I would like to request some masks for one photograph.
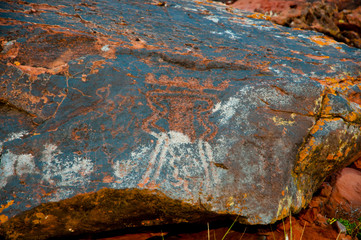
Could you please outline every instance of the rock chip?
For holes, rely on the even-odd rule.
[[[336,218],[343,218],[352,220],[357,221],[361,214],[361,171],[351,168],[345,168],[336,175],[336,179],[333,188],[332,193],[327,204],[327,212],[328,216]]]
[[[313,194],[326,177],[348,165],[359,157],[361,146],[361,50],[337,42],[319,33],[289,29],[215,2],[172,0],[161,3],[154,1],[129,1],[107,0],[100,2],[78,3],[68,0],[1,2],[0,23],[1,34],[0,89],[1,112],[0,133],[1,150],[0,159],[0,233],[9,238],[31,238],[29,230],[36,226],[36,233],[44,238],[89,232],[141,226],[146,211],[150,225],[184,222],[206,221],[214,217],[231,216],[244,224],[269,224],[298,212],[308,204]],[[122,196],[123,191],[155,191],[153,200],[138,204],[144,194]],[[165,196],[164,207],[157,212],[150,203],[159,196]],[[125,207],[134,204],[127,216],[114,214],[119,206]],[[100,197],[105,188],[121,197],[115,198]],[[91,216],[92,221],[84,224],[83,216]],[[188,215],[190,209],[195,214],[196,218]],[[173,212],[175,205],[179,206],[177,213]],[[118,225],[108,225],[112,220]],[[101,218],[102,210],[107,217]],[[92,204],[83,204],[91,199]]]
[[[347,232],[347,230],[345,226],[340,222],[338,221],[336,221],[335,224],[336,227],[338,232],[345,233]]]

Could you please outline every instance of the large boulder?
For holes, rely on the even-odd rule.
[[[105,0],[100,2],[78,3],[69,0],[1,2],[0,25],[1,32],[0,129],[1,152],[0,159],[0,233],[9,238],[47,237],[146,225],[199,221],[223,215],[239,215],[238,221],[249,224],[268,224],[301,210],[310,200],[314,192],[328,175],[348,165],[360,156],[361,142],[361,50],[338,43],[318,33],[285,28],[264,20],[247,17],[250,13],[227,8],[224,4],[199,1],[170,0],[166,2]]]

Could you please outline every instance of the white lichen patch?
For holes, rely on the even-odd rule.
[[[7,141],[11,141],[17,139],[19,139],[28,134],[30,133],[27,131],[22,131],[15,133],[11,133],[8,138]]]
[[[279,108],[283,108],[281,107],[286,106],[292,105],[292,97],[288,96],[290,95],[283,94],[278,90],[270,88],[259,88],[261,89],[257,89],[254,93],[251,94],[253,95],[255,99],[258,98],[269,103],[269,104],[273,104],[279,106]]]
[[[93,172],[93,164],[91,160],[83,157],[78,156],[63,158],[61,160],[57,156],[63,153],[58,150],[56,145],[50,144],[46,144],[42,156],[41,160],[44,164],[43,171],[43,180],[51,184],[55,184],[58,186],[76,186],[83,185],[89,181],[90,174]]]
[[[264,25],[260,26],[256,26],[256,28],[258,28],[260,30],[271,31],[275,31],[275,27],[271,26],[267,26]]]
[[[273,67],[268,67],[269,70],[274,72],[278,75],[282,74],[280,73],[282,72],[278,69],[272,68]]]
[[[244,27],[251,28],[253,28],[258,25],[257,21],[251,18],[243,17],[233,17],[235,18],[231,18],[230,21],[235,23],[240,24]]]
[[[9,151],[2,156],[0,164],[0,187],[4,187],[7,183],[7,181],[8,177],[13,176],[21,176],[25,174],[34,173],[36,170],[33,155],[29,154],[24,154],[18,155],[14,154]]]
[[[129,159],[116,161],[112,166],[112,167],[114,171],[114,175],[121,180],[127,176],[134,168],[137,164],[137,162],[138,162],[148,157],[149,157],[150,152],[152,151],[150,146],[148,146],[142,145],[130,154],[130,158]]]
[[[225,30],[227,31],[221,32],[211,31],[210,33],[217,35],[226,36],[233,40],[236,40],[242,38],[238,36],[237,35],[237,34],[229,30]]]
[[[214,16],[206,16],[205,18],[209,20],[215,22],[213,23],[218,23],[219,22],[219,18],[218,18]]]
[[[12,141],[16,139],[19,139],[28,134],[30,133],[27,131],[19,131],[21,132],[13,133],[9,134],[7,138],[6,137],[4,141],[0,141],[0,150],[1,150],[4,143],[7,142]]]
[[[53,194],[51,196],[49,199],[50,202],[57,202],[62,200],[65,199],[69,198],[75,195],[77,193],[73,190],[75,189],[66,189],[64,188],[57,191]]]
[[[237,35],[233,32],[229,30],[226,30],[225,32],[229,37],[230,38],[234,40],[239,39],[241,38],[237,36],[235,36]]]
[[[206,10],[207,9],[202,6],[200,5],[196,6],[199,8],[194,8],[193,6],[189,5],[189,7],[182,5],[183,6],[179,5],[174,5],[174,8],[180,9],[180,8],[186,11],[197,12]]]
[[[102,51],[106,52],[110,50],[109,45],[105,45],[101,48],[101,52]]]
[[[228,122],[230,118],[232,118],[235,113],[236,113],[236,109],[239,107],[240,99],[235,97],[230,97],[229,100],[223,103],[217,103],[212,111],[214,113],[219,111],[221,114],[220,124],[222,125],[227,123]]]

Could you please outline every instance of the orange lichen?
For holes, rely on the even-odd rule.
[[[320,119],[313,127],[310,133],[312,134],[312,135],[316,133],[317,131],[322,130],[322,126],[326,125],[324,124],[326,123],[322,120],[324,119]],[[310,142],[311,146],[314,140],[314,138],[312,138],[312,140]]]
[[[288,216],[289,216],[290,212],[288,208],[283,208],[277,217],[279,218],[277,219],[281,219]]]
[[[99,69],[103,69],[105,67],[102,65],[108,64],[109,66],[109,63],[104,60],[100,60],[92,62],[92,66],[91,69],[90,74],[95,74],[99,72]]]
[[[255,13],[253,14],[247,16],[247,17],[255,19],[258,19],[269,20],[272,18],[269,16],[267,16],[263,14],[259,13]]]
[[[321,46],[326,46],[334,44],[338,43],[337,42],[331,38],[330,38],[326,36],[314,36],[310,37],[310,39],[311,41],[316,43],[320,46],[323,47]]]
[[[326,160],[333,160],[334,159],[334,155],[333,154],[329,154],[326,158]]]
[[[339,158],[343,156],[343,153],[339,151],[338,153],[337,151],[336,158]]]
[[[332,107],[330,106],[326,106],[324,110],[325,115],[326,114],[330,114],[329,113],[332,109]]]
[[[14,204],[14,200],[9,200],[7,204],[4,204],[0,206],[0,213],[4,211],[2,210],[4,210]],[[8,222],[8,217],[6,215],[2,214],[1,216],[0,214],[0,224],[5,223],[7,220]]]
[[[310,54],[306,54],[305,56],[316,60],[324,60],[329,58],[329,56],[318,56]]]
[[[83,81],[81,82],[86,82],[87,80],[87,75],[86,74],[82,74],[81,80]]]
[[[34,224],[41,224],[43,219],[45,219],[46,216],[42,213],[35,213],[36,220],[35,218],[32,222]]]
[[[309,156],[309,154],[310,146],[308,146],[306,147],[299,152],[299,162],[304,162]]]
[[[354,112],[349,113],[345,118],[347,121],[353,122],[357,120],[358,119],[358,115]]]
[[[0,224],[4,223],[8,221],[8,217],[6,215],[2,214],[1,216],[0,214]]]
[[[328,89],[330,94],[336,94],[336,89],[347,90],[348,90],[354,86],[355,84],[360,83],[361,79],[360,77],[355,77],[346,75],[338,78],[336,76],[335,78],[327,77],[323,79],[311,78],[314,80],[321,83],[322,84],[329,87]]]
[[[0,213],[4,210],[12,205],[13,205],[14,201],[15,200],[10,200],[7,204],[1,205],[0,209]]]
[[[315,134],[317,131],[322,130],[322,126],[321,128],[320,125],[315,125],[312,129],[310,133],[313,134]]]

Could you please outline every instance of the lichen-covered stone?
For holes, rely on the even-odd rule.
[[[361,90],[360,67],[361,51],[336,42],[318,33],[288,29],[216,3],[174,0],[161,3],[154,1],[122,1],[108,0],[100,2],[76,3],[68,0],[54,1],[1,2],[0,25],[1,34],[0,91],[1,108],[0,137],[1,145],[0,168],[0,219],[3,232],[9,227],[20,234],[16,224],[20,224],[23,230],[28,228],[26,218],[34,219],[41,213],[39,204],[77,198],[78,194],[93,193],[105,188],[120,189],[156,190],[173,201],[181,201],[204,211],[214,214],[240,215],[239,221],[250,224],[268,224],[280,219],[292,212],[298,212],[308,203],[313,193],[326,177],[359,157],[361,146]],[[36,231],[57,231],[54,235],[64,233],[54,223],[64,215],[51,213],[54,221]],[[74,224],[74,234],[93,230],[89,225]],[[148,209],[146,200],[132,216],[142,218],[139,212]],[[172,204],[166,204],[166,212],[172,211]],[[160,223],[173,223],[170,217]],[[92,210],[83,209],[88,217]],[[95,225],[102,226],[100,218]],[[190,223],[196,219],[186,218]],[[112,228],[125,227],[120,224]]]

